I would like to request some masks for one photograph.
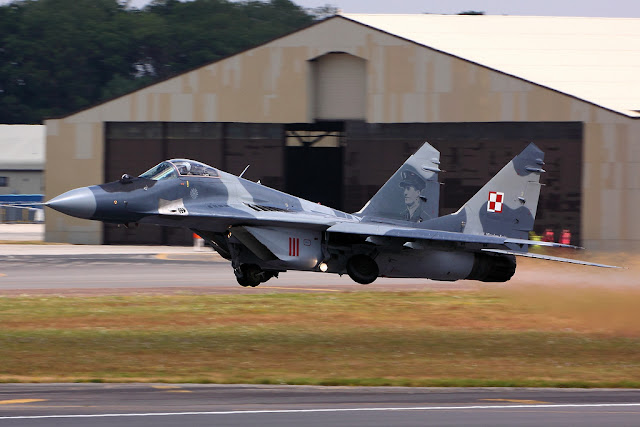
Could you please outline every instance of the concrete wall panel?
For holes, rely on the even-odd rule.
[[[191,93],[177,93],[171,95],[169,104],[170,108],[170,112],[168,113],[172,121],[186,122],[191,121],[195,121],[194,108],[194,95]]]
[[[0,177],[7,178],[8,182],[7,186],[0,186],[0,194],[42,194],[44,190],[44,175],[41,171],[19,170],[0,170]]]

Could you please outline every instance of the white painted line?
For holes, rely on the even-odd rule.
[[[239,411],[186,412],[156,413],[133,413],[111,414],[80,414],[58,415],[24,416],[8,416],[0,417],[0,420],[9,419],[43,419],[66,418],[90,418],[113,417],[138,417],[161,416],[206,415],[232,415],[255,414],[312,413],[384,411],[434,411],[484,409],[504,410],[505,409],[538,409],[547,408],[551,409],[562,408],[634,407],[640,407],[640,403],[606,403],[602,404],[555,404],[533,405],[488,405],[482,406],[478,405],[470,406],[396,407],[358,408],[336,408],[314,409],[253,410]]]

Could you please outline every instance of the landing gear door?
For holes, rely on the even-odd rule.
[[[268,227],[245,227],[250,233],[290,268],[305,270],[313,270],[323,260],[322,247],[322,233],[318,231],[304,230],[292,228]]]

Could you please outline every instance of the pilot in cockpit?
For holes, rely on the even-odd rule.
[[[185,159],[175,159],[163,162],[139,176],[139,177],[156,180],[163,180],[178,177],[178,173],[181,176],[193,176],[219,178],[219,173],[215,168],[199,162]]]
[[[191,171],[191,164],[188,162],[176,162],[175,164],[177,168],[180,175],[189,175]]]

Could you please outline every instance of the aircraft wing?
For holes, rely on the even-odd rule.
[[[159,225],[178,226],[214,231],[222,231],[231,226],[247,225],[249,226],[294,227],[318,229],[323,231],[340,221],[347,221],[347,224],[353,224],[354,220],[327,215],[319,213],[309,212],[249,212],[245,210],[229,207],[223,207],[205,212],[194,209],[179,214],[150,212],[141,219],[139,223],[151,223]]]
[[[514,244],[522,246],[527,245],[579,248],[575,246],[551,242],[546,242],[512,238],[499,236],[470,234],[437,230],[421,229],[384,224],[351,224],[341,223],[329,227],[326,231],[332,233],[355,234],[379,237],[400,238],[414,241],[418,240],[447,242],[451,242],[463,244],[476,244],[481,245],[504,246],[508,244]]]
[[[448,242],[458,243],[462,246],[466,246],[468,250],[478,250],[502,254],[521,256],[539,259],[608,268],[620,268],[620,267],[565,258],[526,252],[524,245],[532,245],[554,247],[562,247],[580,249],[580,247],[552,242],[546,242],[487,235],[478,235],[426,229],[418,229],[407,227],[400,227],[383,224],[336,224],[329,228],[326,232],[365,235],[371,237],[378,237],[405,239],[409,242],[421,241]],[[523,248],[523,251],[501,249],[510,245],[516,244]],[[404,246],[413,247],[406,244]]]

